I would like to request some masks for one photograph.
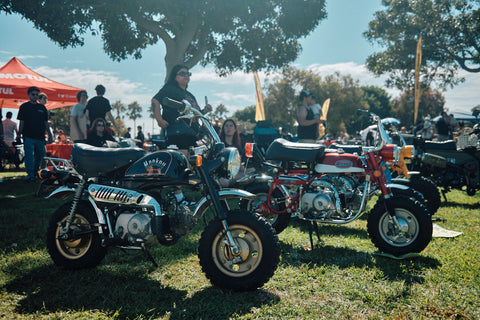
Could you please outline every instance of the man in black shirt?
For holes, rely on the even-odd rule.
[[[142,126],[137,126],[137,130],[138,130],[136,138],[138,140],[137,145],[138,147],[143,148],[143,145],[145,141],[145,139],[144,135],[142,131]]]
[[[26,182],[33,182],[36,178],[36,173],[40,168],[46,153],[45,143],[45,134],[47,133],[51,139],[51,133],[49,129],[48,118],[49,117],[48,112],[44,105],[37,102],[39,95],[39,89],[36,87],[30,87],[27,92],[30,100],[20,106],[17,118],[20,122],[19,127],[19,133],[23,138],[24,142],[25,162],[25,166],[27,174]]]
[[[113,123],[118,134],[120,131],[111,113],[111,106],[108,99],[104,98],[103,96],[105,93],[105,87],[102,85],[96,85],[95,89],[97,96],[90,99],[87,104],[86,109],[86,113],[88,118],[90,122],[90,127],[92,127],[93,122],[98,118],[106,120],[107,115],[111,123]]]

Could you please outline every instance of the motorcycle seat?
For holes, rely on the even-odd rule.
[[[300,161],[315,162],[323,156],[325,150],[325,146],[319,144],[311,143],[303,143],[291,142],[285,139],[281,138],[277,138],[271,143],[266,152],[265,158],[268,160],[291,161]]]
[[[81,174],[88,177],[108,173],[134,162],[144,156],[145,150],[137,147],[119,148],[111,148],[97,147],[81,143],[75,143],[72,149],[71,156],[72,163],[73,163],[76,170]]]
[[[425,141],[424,146],[425,149],[445,150],[456,150],[456,144],[454,140],[448,140],[446,141],[441,141],[443,142],[435,141]]]
[[[363,150],[361,145],[343,145],[335,143],[333,143],[328,147],[331,149],[337,149],[338,152],[340,148],[341,149],[342,149],[344,153],[354,154],[361,155]]]

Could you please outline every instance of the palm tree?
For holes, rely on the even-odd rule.
[[[141,118],[142,107],[139,105],[137,101],[135,101],[133,102],[127,106],[128,110],[127,113],[128,117],[134,121],[134,128],[136,128],[136,119]]]
[[[117,114],[116,118],[119,119],[123,119],[124,117],[123,113],[127,110],[126,106],[119,100],[112,104],[112,108]],[[121,113],[121,117],[120,115]]]

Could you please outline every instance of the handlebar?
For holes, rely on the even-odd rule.
[[[376,152],[381,150],[385,145],[385,144],[389,143],[390,139],[381,121],[381,118],[377,115],[367,110],[359,110],[361,109],[357,110],[357,114],[361,115],[364,114],[369,115],[369,116],[372,120],[377,122],[377,126],[379,131],[381,142],[379,146],[370,148],[365,148],[369,151]]]

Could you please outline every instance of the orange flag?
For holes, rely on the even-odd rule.
[[[264,111],[263,100],[260,83],[259,79],[258,74],[257,72],[254,72],[254,76],[256,91],[256,106],[255,121],[261,121],[265,120],[265,115]]]
[[[415,85],[414,94],[414,123],[415,125],[417,121],[418,109],[419,101],[420,97],[419,78],[420,69],[422,56],[421,41],[422,43],[422,36],[420,36],[417,45],[416,53],[415,68],[415,82],[414,87]]]

